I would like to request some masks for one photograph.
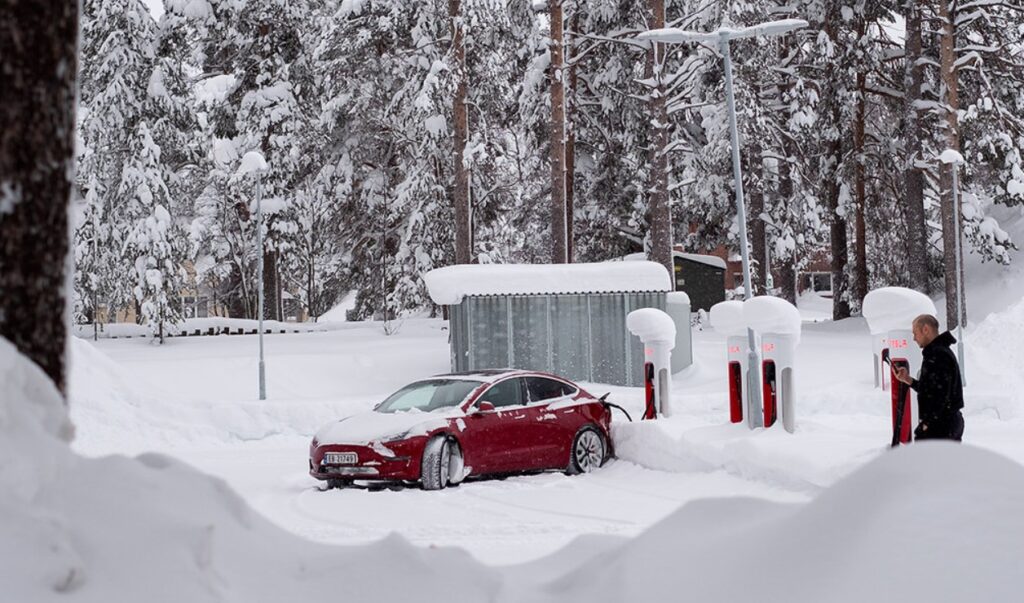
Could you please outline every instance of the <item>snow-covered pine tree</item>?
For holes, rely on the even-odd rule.
[[[477,0],[463,5],[466,32],[467,116],[468,141],[464,158],[467,169],[468,189],[472,203],[472,262],[546,261],[550,255],[544,219],[537,195],[541,185],[549,181],[550,171],[535,142],[528,122],[522,118],[520,100],[527,68],[540,50],[535,16],[527,3],[506,3],[499,0]]]
[[[937,130],[940,140],[936,155],[948,148],[962,153],[968,161],[961,169],[962,211],[957,214],[953,205],[951,164],[939,166],[943,253],[943,271],[946,295],[946,323],[951,329],[958,324],[955,289],[956,269],[954,220],[959,220],[961,229],[974,250],[986,260],[1010,263],[1009,251],[1016,247],[990,211],[995,203],[1018,204],[1024,197],[1024,161],[1020,158],[1024,147],[1024,120],[1020,112],[1024,90],[1024,32],[1019,26],[1024,7],[1013,3],[960,3],[938,0],[935,14],[939,51],[936,81],[939,97],[935,112],[940,119]],[[963,313],[966,319],[967,299],[962,298]]]
[[[90,253],[79,255],[94,266],[89,275],[90,291],[79,290],[80,297],[92,299],[105,306],[107,320],[121,307],[135,305],[138,319],[161,337],[180,320],[179,298],[183,256],[172,215],[177,212],[167,183],[174,180],[177,168],[168,161],[179,162],[187,153],[180,136],[181,127],[187,128],[189,111],[183,93],[186,77],[161,47],[159,31],[145,4],[138,0],[85,2],[83,10],[82,118],[78,124],[83,150],[78,186],[85,192],[84,220],[79,226],[77,247],[96,241]],[[160,143],[173,150],[164,155]]]
[[[283,281],[280,269],[297,228],[290,208],[297,184],[309,168],[303,165],[308,160],[299,144],[307,113],[301,110],[305,86],[314,76],[311,66],[307,32],[317,24],[321,2],[275,0],[268,2],[225,0],[198,0],[186,3],[177,2],[169,9],[188,18],[196,29],[202,51],[201,68],[205,76],[222,76],[224,88],[208,118],[222,147],[231,146],[236,156],[253,149],[260,151],[270,167],[262,177],[266,236],[264,259],[265,311],[267,318],[283,319]],[[252,179],[230,178],[229,185],[249,188],[244,192],[249,200],[234,204],[241,222],[247,222],[253,205]]]
[[[668,209],[668,198],[689,201],[689,197],[672,178],[688,146],[677,139],[680,126],[690,115],[670,106],[678,96],[677,89],[688,85],[692,73],[683,71],[689,48],[663,45],[656,61],[651,45],[634,40],[635,35],[660,22],[647,4],[629,5],[608,0],[591,0],[574,6],[572,39],[580,42],[573,45],[572,64],[575,86],[570,90],[574,169],[574,205],[577,257],[584,261],[614,257],[651,248],[652,198],[657,196],[654,216],[658,216],[659,247],[665,248],[659,260],[664,261],[673,219],[656,208]],[[654,7],[672,23],[689,17],[690,2],[669,2]],[[661,118],[651,115],[652,105],[660,113],[664,94],[664,114]]]
[[[131,227],[127,201],[122,195],[121,183],[123,166],[127,162],[129,141],[143,110],[152,61],[153,21],[144,5],[137,1],[90,0],[83,3],[81,45],[80,106],[78,129],[82,148],[76,176],[79,189],[83,192],[85,206],[82,214],[90,218],[77,226],[76,246],[87,245],[95,230],[99,239],[91,261],[96,267],[110,267],[91,271],[97,280],[94,288],[98,302],[106,311],[96,315],[98,319],[113,320],[118,310],[133,305],[134,262],[126,262],[123,255],[127,234]],[[79,295],[92,298],[94,293],[80,290]]]
[[[133,261],[135,283],[133,291],[142,319],[161,343],[181,320],[180,303],[178,299],[183,275],[181,237],[177,232],[169,210],[171,199],[164,177],[161,161],[161,150],[154,140],[146,121],[140,121],[135,134],[129,142],[128,154],[129,158],[123,168],[119,194],[128,200],[128,217],[131,221],[131,227],[127,235],[124,256]]]

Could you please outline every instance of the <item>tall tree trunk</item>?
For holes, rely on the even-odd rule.
[[[65,352],[67,325],[68,213],[74,157],[78,19],[78,2],[55,0],[0,0],[0,129],[0,334],[45,371],[63,395],[65,391]]]
[[[795,192],[792,163],[799,153],[795,141],[783,131],[780,149],[782,157],[778,164],[778,188],[780,211],[780,227],[787,230],[791,223]],[[776,284],[780,297],[796,305],[798,288],[797,283],[797,253],[796,241],[789,257],[778,257],[774,263],[779,278]],[[785,98],[792,84],[784,78],[778,89],[778,95],[773,102],[785,110],[787,119],[793,115]],[[793,42],[792,36],[786,36],[779,45],[777,57],[782,65],[786,60],[790,55]]]
[[[318,322],[318,318],[320,314],[320,301],[319,297],[315,292],[315,271],[312,259],[307,266],[307,304],[308,318],[312,318],[314,322]]]
[[[765,211],[764,195],[765,181],[763,160],[761,147],[757,142],[751,141],[748,145],[749,151],[747,155],[747,173],[751,175],[750,184],[748,188],[747,199],[749,213],[748,219],[751,242],[751,263],[752,295],[765,295],[767,291],[767,276],[770,269],[770,259],[767,252],[768,239],[766,224],[760,217]]]
[[[855,201],[855,253],[853,298],[859,308],[868,292],[868,273],[866,253],[866,198],[865,151],[866,108],[865,104],[866,88],[866,75],[862,72],[856,76],[858,98],[856,105],[853,128],[854,187]],[[864,36],[864,28],[862,24],[857,31],[859,35]]]
[[[904,151],[904,210],[908,231],[906,240],[907,259],[906,266],[911,287],[924,293],[931,293],[928,269],[927,229],[925,220],[924,197],[924,174],[917,164],[923,160],[923,145],[924,133],[922,119],[916,103],[922,99],[922,89],[924,77],[922,42],[922,12],[918,0],[906,0],[904,10],[906,25],[905,51],[906,61],[904,80],[905,96],[903,109],[905,146]]]
[[[831,264],[833,299],[833,320],[849,318],[851,314],[849,299],[849,285],[846,270],[848,259],[847,223],[840,206],[841,187],[839,167],[843,151],[842,144],[843,137],[839,134],[833,134],[824,159],[823,172],[826,179],[824,188],[829,210],[830,225]],[[842,123],[842,112],[836,93],[835,78],[840,76],[832,74],[826,85],[831,89],[823,91],[822,97],[828,99],[831,115],[831,123],[838,125]],[[829,14],[823,28],[834,44],[839,43],[835,14]]]
[[[958,117],[959,104],[958,83],[958,71],[956,65],[955,36],[955,16],[950,9],[950,0],[939,0],[939,18],[942,25],[940,48],[941,81],[945,106],[945,148],[960,152],[960,141]],[[954,211],[952,171],[958,168],[952,164],[942,164],[941,169],[941,204],[944,274],[946,298],[946,323],[948,329],[955,329],[958,324],[956,297],[956,235],[955,230],[957,220],[962,233],[962,218]],[[966,299],[961,290],[961,301],[966,324]],[[961,271],[961,283],[964,276]]]
[[[649,172],[648,191],[648,214],[651,244],[650,260],[661,264],[667,268],[670,278],[674,283],[674,269],[672,255],[672,229],[668,187],[668,159],[667,155],[669,119],[666,106],[667,92],[663,79],[664,58],[666,50],[665,44],[651,43],[647,53],[645,77],[656,82],[656,86],[649,92],[650,131],[648,157]],[[665,0],[648,0],[648,29],[665,28]]]
[[[576,139],[573,124],[578,77],[577,65],[574,60],[576,53],[580,10],[575,10],[572,15],[570,27],[572,34],[571,42],[567,44],[566,60],[569,70],[566,112],[566,172],[565,176],[566,216],[567,223],[566,254],[568,263],[574,262],[574,211],[575,145]]]
[[[277,251],[268,250],[264,253],[263,274],[264,308],[264,320],[280,320],[279,311],[279,293],[280,289],[278,285],[277,272]]]
[[[789,222],[790,208],[793,201],[795,187],[793,182],[791,158],[795,157],[797,151],[791,139],[787,138],[783,142],[782,148],[784,157],[779,163],[779,195],[785,222]],[[779,279],[777,285],[780,296],[796,306],[797,300],[797,282],[796,250],[795,246],[789,258],[777,258],[775,264]]]
[[[551,166],[551,221],[552,263],[568,263],[567,247],[568,229],[566,209],[566,163],[565,92],[564,88],[565,76],[565,69],[563,41],[563,0],[548,0],[550,18],[551,94],[550,160]]]
[[[468,139],[467,88],[465,58],[464,24],[461,13],[461,0],[449,0],[449,13],[457,82],[457,86],[453,104],[454,137],[453,142],[453,161],[455,185],[454,191],[455,247],[455,264],[467,264],[472,262],[469,185],[468,172],[464,163],[464,154]]]

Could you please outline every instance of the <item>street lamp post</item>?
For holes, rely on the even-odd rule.
[[[740,155],[730,44],[733,39],[782,35],[808,26],[807,21],[796,19],[787,19],[741,28],[735,28],[725,24],[713,32],[695,32],[672,28],[652,30],[640,34],[637,38],[662,43],[701,43],[718,46],[723,58],[725,88],[732,152],[734,183],[744,282],[744,297],[749,300],[752,296],[750,265]],[[752,429],[763,425],[763,414],[761,410],[761,391],[759,375],[759,361],[754,331],[748,328],[748,368],[747,377],[748,399],[748,426]]]
[[[264,333],[263,323],[264,313],[263,256],[262,212],[261,203],[262,189],[261,185],[262,173],[267,170],[268,166],[262,154],[256,151],[250,151],[243,156],[237,173],[241,175],[256,173],[256,212],[257,256],[258,337],[259,345],[258,380],[259,400],[266,400],[266,387],[263,337]]]

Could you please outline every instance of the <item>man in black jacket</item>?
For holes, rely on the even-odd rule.
[[[917,394],[920,422],[915,431],[915,440],[934,439],[946,439],[961,441],[964,428],[964,421],[961,410],[963,406],[963,394],[960,370],[956,357],[950,346],[957,341],[948,331],[938,335],[938,321],[934,316],[925,314],[917,317],[912,324],[914,340],[922,348],[923,360],[918,379],[911,378],[905,366],[897,369],[896,379],[910,386]]]

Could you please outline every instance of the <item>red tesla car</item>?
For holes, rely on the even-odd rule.
[[[313,438],[310,448],[309,469],[312,476],[334,488],[365,480],[421,482],[425,489],[434,490],[458,483],[467,477],[555,469],[575,473],[593,472],[611,456],[610,411],[607,405],[570,381],[546,373],[504,369],[436,376],[406,385],[370,411],[326,425]]]

